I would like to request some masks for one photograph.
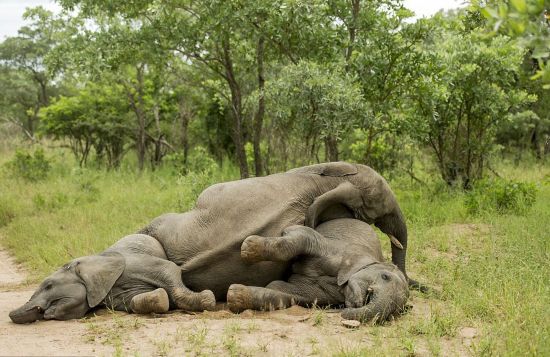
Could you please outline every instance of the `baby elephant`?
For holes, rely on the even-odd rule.
[[[212,291],[192,292],[183,285],[181,278],[181,268],[172,262],[168,261],[164,250],[157,240],[149,236],[141,234],[134,234],[125,237],[100,254],[78,258],[67,264],[45,279],[27,303],[10,313],[10,317],[14,323],[28,323],[43,319],[67,320],[83,317],[90,309],[102,305],[117,310],[140,313],[161,313],[173,308],[191,310],[199,305],[204,309],[214,309],[215,299]]]
[[[285,230],[282,237],[249,236],[241,245],[241,257],[248,262],[267,261],[294,261],[290,278],[286,281],[277,280],[272,282],[264,288],[234,284],[230,286],[227,295],[228,306],[234,313],[249,309],[261,310],[283,309],[295,304],[306,306],[316,305],[340,305],[345,303],[346,308],[342,314],[343,318],[363,321],[383,322],[390,316],[403,310],[408,297],[408,283],[403,273],[393,264],[384,261],[379,240],[371,226],[359,220],[345,218],[328,221],[318,226],[315,230],[302,226],[293,226]]]

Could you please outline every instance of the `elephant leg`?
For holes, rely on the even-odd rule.
[[[310,307],[314,305],[331,305],[342,304],[344,297],[337,285],[335,277],[326,277],[310,278],[299,274],[295,274],[290,277],[288,282],[279,280],[271,282],[265,288],[246,286],[238,284],[231,285],[228,291],[227,300],[229,309],[234,312],[240,312],[247,309],[260,310],[271,310],[284,309],[294,305],[298,305],[306,307]]]
[[[241,285],[242,284],[233,284],[228,288],[227,299],[227,303],[230,310],[236,313],[241,312],[247,309],[266,311],[284,309],[296,304],[306,304],[308,300],[301,296],[267,288]]]
[[[262,261],[287,261],[301,254],[320,255],[327,252],[327,248],[324,237],[309,227],[301,226],[293,226],[283,230],[283,236],[279,237],[266,237],[255,235],[247,237],[241,245],[241,258],[250,263]]]
[[[323,212],[332,206],[342,205],[351,209],[352,211],[359,208],[363,205],[361,190],[349,182],[343,182],[334,189],[323,194],[315,199],[307,211],[304,225],[309,227],[314,228],[319,224],[318,219]]]
[[[181,268],[171,261],[165,260],[159,258],[155,258],[151,261],[146,262],[140,261],[147,273],[142,279],[152,285],[165,290],[171,302],[179,309],[190,311],[214,310],[216,301],[212,290],[204,290],[200,292],[195,292],[186,287],[182,282],[181,273]]]
[[[169,309],[169,300],[167,292],[163,288],[159,288],[153,291],[140,294],[133,297],[130,303],[130,308],[132,312],[140,314],[159,313],[166,313]]]

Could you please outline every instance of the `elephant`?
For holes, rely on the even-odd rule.
[[[206,309],[213,309],[216,302],[211,291],[196,293],[188,290],[182,283],[180,267],[168,260],[163,248],[157,240],[149,236],[141,234],[133,234],[123,238],[100,254],[78,258],[66,264],[43,281],[27,303],[8,314],[14,323],[28,323],[44,319],[69,320],[83,317],[89,310],[99,306],[106,306],[112,309],[138,313],[163,313],[172,308],[193,309],[198,303]]]
[[[241,284],[234,284],[229,287],[227,295],[227,305],[232,312],[240,312],[246,309],[262,310],[283,309],[295,304],[306,306],[341,305],[345,303],[346,309],[341,313],[344,318],[365,322],[370,321],[380,323],[386,320],[392,315],[403,311],[409,293],[407,280],[402,272],[392,263],[384,262],[380,243],[373,228],[366,223],[355,219],[343,218],[328,221],[318,226],[316,230],[303,226],[293,226],[285,229],[281,237],[265,237],[256,235],[246,238],[241,247],[241,255],[244,260],[250,262],[269,261],[292,262],[291,274],[287,281],[277,280],[270,283],[265,287],[246,286]]]
[[[285,228],[295,225],[303,225],[314,228],[320,223],[338,218],[354,218],[376,226],[390,237],[393,263],[398,267],[413,287],[420,287],[417,282],[407,277],[405,266],[407,243],[407,225],[396,198],[385,179],[368,166],[343,162],[332,162],[298,168],[282,173],[217,184],[209,187],[198,197],[195,208],[185,213],[169,213],[156,218],[139,232],[156,238],[163,246],[169,260],[182,266],[184,284],[192,291],[212,290],[217,300],[224,300],[230,283],[238,283],[251,286],[264,286],[284,275],[288,268],[288,262],[263,261],[252,264],[240,258],[240,246],[247,237],[252,235],[271,236],[280,236]]]
[[[217,300],[225,300],[230,284],[264,287],[273,281],[284,279],[291,264],[287,261],[268,261],[250,262],[241,258],[241,246],[246,238],[253,235],[268,236],[280,236],[285,228],[295,225],[305,225],[313,228],[323,222],[339,218],[354,218],[376,226],[390,237],[392,244],[392,260],[408,280],[409,285],[418,285],[415,281],[406,277],[405,260],[407,244],[407,227],[396,199],[386,181],[368,166],[339,162],[308,166],[273,175],[217,184],[206,189],[198,198],[195,208],[185,213],[170,213],[158,217],[134,235],[126,237],[99,255],[80,258],[66,265],[44,281],[28,303],[10,314],[14,322],[22,322],[42,318],[68,319],[80,316],[101,303],[110,304],[116,309],[126,309],[137,312],[146,311],[136,306],[137,301],[152,299],[149,295],[159,287],[165,290],[171,305],[190,311],[200,311],[212,308]],[[55,287],[68,284],[75,288],[71,294],[56,300],[52,307],[47,297],[58,291]],[[162,281],[156,281],[150,277],[161,277]],[[105,273],[100,266],[109,267]],[[156,299],[163,291],[156,291]],[[94,264],[98,260],[105,263]]]

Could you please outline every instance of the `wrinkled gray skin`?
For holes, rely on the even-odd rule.
[[[344,305],[348,308],[341,314],[344,318],[352,320],[381,322],[386,320],[389,316],[402,311],[408,297],[408,284],[404,275],[394,264],[384,262],[379,240],[371,226],[358,220],[345,218],[332,220],[318,226],[315,231],[309,227],[295,226],[285,229],[282,237],[249,236],[241,246],[241,256],[245,261],[254,262],[269,260],[286,262],[293,261],[292,274],[287,281],[278,280],[270,283],[265,288],[233,284],[228,291],[227,300],[229,308],[236,313],[248,309],[265,310],[286,308],[297,303],[302,306],[323,305]]]
[[[395,197],[386,181],[377,173],[367,166],[342,162],[333,162],[294,169],[287,172],[268,176],[217,184],[206,189],[199,197],[195,208],[188,212],[166,214],[157,218],[140,232],[156,238],[163,246],[169,259],[182,267],[184,284],[193,291],[211,289],[218,300],[224,299],[230,284],[235,283],[252,286],[264,286],[284,275],[289,263],[265,261],[250,264],[240,259],[240,247],[245,238],[252,235],[279,237],[285,228],[294,225],[304,225],[314,228],[320,223],[337,218],[355,218],[368,223],[373,223],[383,232],[389,235],[392,243],[392,260],[405,275],[405,260],[407,244],[407,227]],[[409,284],[417,284],[414,280],[409,280]]]
[[[10,317],[14,323],[28,323],[43,319],[69,320],[82,317],[92,308],[99,306],[106,306],[112,309],[139,313],[166,312],[169,308],[192,309],[199,304],[206,309],[215,307],[215,299],[210,291],[195,293],[187,289],[181,281],[181,269],[175,263],[168,261],[165,253],[159,242],[150,236],[139,234],[133,234],[123,238],[99,255],[81,257],[70,262],[44,280],[26,304],[10,313]]]

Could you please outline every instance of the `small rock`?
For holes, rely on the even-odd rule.
[[[362,324],[358,321],[354,320],[342,320],[341,322],[343,326],[344,326],[347,328],[357,328]]]

